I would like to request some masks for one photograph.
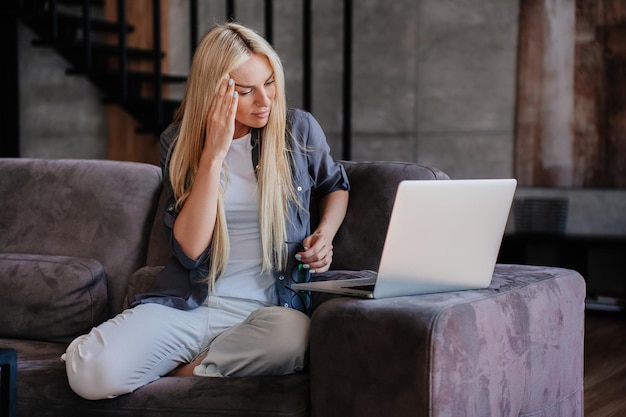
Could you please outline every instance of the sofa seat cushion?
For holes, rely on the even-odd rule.
[[[63,342],[71,341],[75,336],[86,332],[107,318],[107,283],[103,266],[95,259],[60,256],[21,254],[0,254],[0,325],[0,337]]]
[[[81,398],[72,391],[67,381],[65,365],[59,358],[65,350],[66,344],[9,339],[0,339],[0,348],[15,348],[18,353],[18,385],[17,416],[55,417],[114,416],[125,417],[139,415],[146,417],[243,416],[263,416],[308,417],[309,397],[309,373],[304,373],[274,377],[217,378],[183,377],[164,377],[141,388],[132,393],[110,400],[90,401]]]

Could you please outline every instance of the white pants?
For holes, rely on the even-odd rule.
[[[189,363],[206,351],[206,356],[194,370],[194,374],[200,376],[242,376],[281,375],[296,372],[303,368],[308,342],[309,318],[299,311],[282,307],[268,306],[256,301],[210,296],[204,306],[186,312],[157,304],[141,304],[120,314],[72,341],[62,358],[65,362],[70,386],[77,394],[86,399],[112,398],[130,392],[165,375],[181,364]]]

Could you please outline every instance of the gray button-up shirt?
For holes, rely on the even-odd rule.
[[[333,160],[323,131],[311,114],[300,110],[289,110],[287,114],[287,125],[288,129],[287,144],[292,152],[292,160],[293,184],[297,194],[299,204],[291,202],[288,208],[287,234],[288,258],[286,269],[274,271],[277,295],[280,305],[307,312],[309,307],[308,299],[290,289],[291,283],[309,279],[309,272],[301,267],[295,259],[295,253],[302,250],[301,245],[291,242],[300,242],[311,233],[311,213],[309,209],[313,195],[319,198],[338,190],[349,190],[349,183],[343,166]],[[203,280],[208,274],[210,260],[210,247],[206,249],[198,259],[192,259],[187,256],[173,236],[172,228],[177,214],[172,195],[166,209],[164,220],[168,230],[172,249],[175,257],[183,268],[189,271],[189,281],[195,285],[207,285]],[[164,174],[165,187],[171,189],[167,172],[167,160],[168,150],[178,134],[179,125],[171,125],[161,136],[161,149],[160,156]],[[259,147],[262,140],[259,129],[252,129],[253,150],[250,162],[256,166],[258,161]],[[156,302],[176,307],[176,303],[168,299],[167,291],[163,294],[151,293],[151,297],[145,298],[141,302]]]

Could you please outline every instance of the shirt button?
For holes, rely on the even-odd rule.
[[[284,307],[287,308],[289,308],[289,304],[288,303],[284,303]]]
[[[297,189],[297,191],[300,191],[298,192],[302,191],[302,187],[300,186],[298,186]]]
[[[281,275],[277,278],[281,281],[285,279],[283,275]]]

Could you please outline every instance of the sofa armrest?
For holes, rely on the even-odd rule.
[[[27,339],[41,341],[67,343],[77,336],[86,332],[108,318],[108,307],[107,278],[102,264],[96,259],[62,256],[7,253],[0,253],[0,338]]]
[[[508,265],[498,265],[490,287],[486,289],[374,300],[334,299],[322,304],[313,315],[311,327],[311,390],[312,416],[381,416],[516,415],[550,409],[557,415],[582,415],[583,339],[585,286],[582,277],[574,271],[554,268]]]

